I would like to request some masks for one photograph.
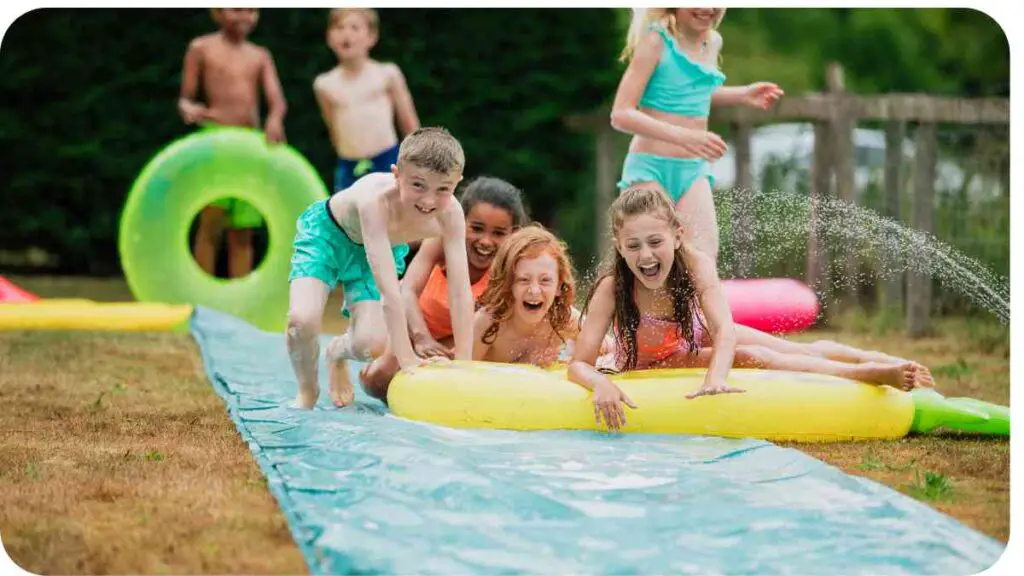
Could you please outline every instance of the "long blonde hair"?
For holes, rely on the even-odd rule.
[[[661,25],[674,37],[679,37],[679,32],[675,16],[675,8],[633,8],[633,16],[627,33],[625,46],[620,57],[620,61],[626,61],[630,60],[650,25],[656,23]],[[722,7],[721,11],[712,28],[717,29],[725,15],[726,9]]]

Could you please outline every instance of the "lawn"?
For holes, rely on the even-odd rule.
[[[206,378],[195,343],[189,335],[39,332],[0,332],[0,429],[11,432],[0,440],[0,534],[8,554],[25,569],[37,573],[305,573],[304,563],[260,471]],[[1005,543],[1009,532],[1009,441],[948,434],[879,442],[791,446],[853,474],[868,477],[924,502]],[[858,314],[840,319],[836,329],[810,332],[794,337],[801,340],[828,338],[912,358],[930,366],[946,396],[968,396],[1004,404],[1009,402],[1009,328],[988,321],[937,320],[935,336],[913,341]],[[74,279],[12,278],[18,284],[47,297],[86,297],[104,300],[131,299],[122,281]],[[336,298],[332,297],[325,323],[329,332],[341,330]]]

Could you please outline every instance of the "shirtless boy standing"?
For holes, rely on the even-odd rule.
[[[264,130],[268,141],[274,143],[284,141],[283,122],[287,107],[274,63],[269,51],[248,41],[247,37],[258,21],[258,9],[219,8],[211,10],[213,18],[219,26],[219,31],[196,38],[190,42],[184,60],[183,77],[178,105],[179,113],[187,124],[209,124],[256,128],[260,126],[259,93],[261,86],[267,100],[268,112]],[[215,202],[201,210],[199,225],[194,244],[194,254],[198,264],[209,274],[214,275],[217,243],[226,217],[230,278],[246,276],[253,268],[252,230],[262,225],[263,218],[252,206],[239,200],[227,198]],[[201,82],[206,105],[196,100]]]
[[[382,63],[370,58],[369,53],[378,40],[379,20],[376,10],[365,8],[333,9],[330,13],[326,40],[328,46],[335,54],[339,63],[336,67],[317,76],[312,86],[338,159],[334,183],[334,192],[348,188],[360,177],[373,172],[388,172],[397,161],[399,137],[395,123],[403,138],[421,127],[413,101],[400,68],[395,63]]]

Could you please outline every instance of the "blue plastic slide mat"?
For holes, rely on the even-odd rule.
[[[762,441],[682,436],[607,435],[596,433],[455,430],[401,419],[358,390],[356,405],[340,410],[330,406],[324,366],[320,406],[309,412],[290,408],[296,387],[282,335],[263,332],[231,316],[198,307],[190,329],[200,347],[209,379],[262,469],[312,573],[453,574],[778,574],[967,575],[982,571],[997,561],[1004,545],[896,491],[847,474],[805,454]]]

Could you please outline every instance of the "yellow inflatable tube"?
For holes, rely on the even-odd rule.
[[[639,408],[625,408],[627,423],[621,432],[751,437],[775,441],[816,442],[899,438],[909,433],[916,409],[911,395],[888,387],[881,387],[823,375],[763,370],[730,370],[729,383],[747,392],[687,399],[686,395],[702,385],[705,369],[666,369],[632,372],[611,377]],[[421,367],[394,377],[388,393],[389,408],[396,416],[457,428],[487,428],[521,430],[597,430],[590,392],[565,379],[564,367],[546,370],[530,366],[479,362],[453,362]]]
[[[0,303],[0,330],[70,330],[93,331],[186,331],[193,309],[193,305],[131,302],[118,302],[112,303],[73,299],[64,300],[60,299],[49,300],[45,299],[29,303]]]

